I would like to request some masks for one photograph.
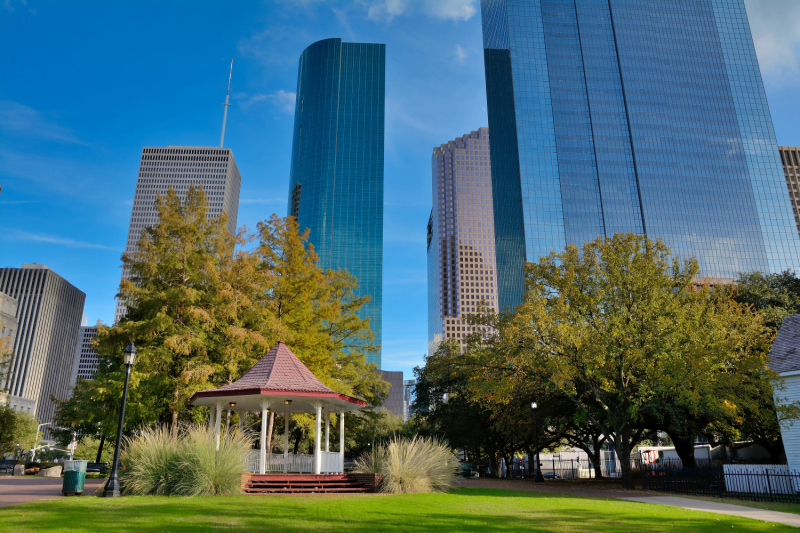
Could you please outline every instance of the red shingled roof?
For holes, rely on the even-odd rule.
[[[202,391],[195,394],[193,398],[221,396],[243,394],[257,394],[270,395],[286,393],[300,396],[323,397],[334,397],[363,406],[365,402],[336,392],[323,384],[295,355],[281,340],[277,345],[273,348],[244,375],[237,381],[219,388]]]
[[[274,391],[335,393],[335,391],[326,386],[308,369],[281,340],[277,345],[273,348],[261,359],[243,376],[235,382],[212,391],[234,391],[257,388]]]

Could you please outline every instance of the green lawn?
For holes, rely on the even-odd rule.
[[[489,531],[584,532],[588,531],[631,532],[677,531],[686,532],[737,531],[788,531],[795,528],[750,520],[650,504],[529,492],[460,488],[448,494],[391,496],[377,495],[324,497],[242,496],[195,498],[161,497],[128,497],[112,500],[93,497],[68,498],[27,504],[0,509],[0,531],[17,533],[38,532],[207,532],[225,530],[243,532],[288,532],[315,531],[360,532],[400,531],[409,532]]]

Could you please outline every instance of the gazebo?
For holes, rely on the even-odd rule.
[[[236,382],[217,388],[195,393],[190,402],[195,405],[212,407],[208,427],[214,431],[218,448],[220,437],[222,410],[240,412],[240,428],[243,414],[248,411],[262,413],[258,473],[264,475],[267,471],[267,452],[266,448],[268,415],[271,410],[284,418],[283,473],[305,470],[300,460],[288,451],[289,422],[292,413],[314,413],[316,417],[316,427],[315,452],[313,458],[313,473],[344,474],[344,413],[356,411],[365,406],[365,402],[336,392],[323,384],[293,353],[282,340]],[[339,414],[339,453],[330,453],[330,413]],[[321,446],[321,432],[323,413],[325,420],[325,450]]]

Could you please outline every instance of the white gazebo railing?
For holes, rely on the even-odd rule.
[[[307,454],[287,454],[286,469],[287,473],[314,473],[314,456]],[[284,454],[267,454],[266,459],[265,472],[270,473],[284,473]],[[259,450],[254,450],[247,456],[247,471],[253,473],[259,473]]]
[[[331,452],[321,451],[321,472],[326,473],[343,473],[343,456],[338,452]]]

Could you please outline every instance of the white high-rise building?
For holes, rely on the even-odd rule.
[[[154,207],[154,203],[158,194],[165,195],[171,185],[183,201],[190,185],[202,186],[208,199],[208,217],[216,217],[224,211],[228,216],[227,228],[233,234],[236,230],[241,180],[240,174],[231,150],[227,148],[180,146],[167,147],[143,147],[126,248],[126,253],[131,254],[138,251],[138,243],[144,229],[157,223],[157,213]],[[118,300],[115,316],[115,322],[119,321],[126,309],[124,303]],[[123,268],[122,278],[126,279],[129,273]]]
[[[98,330],[97,326],[81,326],[80,328],[75,356],[70,388],[74,388],[78,378],[89,379],[93,379],[97,370],[98,362],[98,355],[92,346],[92,340],[97,336]]]
[[[481,301],[489,309],[498,310],[494,224],[489,137],[488,127],[480,129],[435,148],[432,157],[432,199],[433,207],[428,224],[428,295],[429,353],[433,353],[443,339],[456,339],[463,347],[467,335],[476,330],[487,335],[491,334],[490,328],[466,325],[465,315],[478,313]]]
[[[0,268],[0,291],[17,302],[16,315],[17,329],[13,344],[14,358],[11,379],[2,387],[7,388],[11,406],[35,415],[41,423],[51,423],[56,406],[53,398],[63,401],[69,397],[71,373],[85,299],[84,293],[43,264],[23,264],[21,268]],[[45,438],[49,438],[49,428],[44,428]]]

